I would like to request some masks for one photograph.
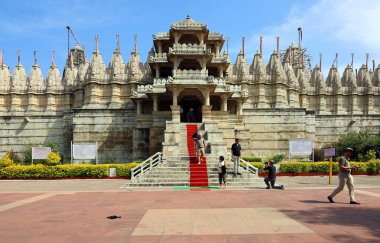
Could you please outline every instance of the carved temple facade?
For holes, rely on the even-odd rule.
[[[315,149],[336,141],[340,134],[353,129],[360,130],[371,127],[377,134],[380,130],[380,66],[370,69],[366,63],[356,72],[349,64],[341,76],[337,68],[332,66],[326,79],[317,65],[311,72],[300,62],[299,48],[294,45],[289,45],[282,58],[278,50],[272,53],[268,64],[264,63],[262,50],[257,51],[250,65],[246,59],[244,50],[238,54],[235,64],[231,63],[229,54],[223,49],[225,38],[218,33],[210,32],[205,24],[193,20],[188,16],[184,21],[173,23],[168,31],[153,35],[153,47],[149,52],[147,61],[143,64],[135,44],[127,63],[123,60],[118,43],[107,68],[104,62],[96,39],[96,48],[88,61],[82,48],[78,45],[71,49],[62,77],[53,60],[45,79],[36,59],[28,76],[19,58],[13,74],[3,61],[0,67],[0,150],[13,150],[19,152],[27,145],[53,141],[59,144],[60,150],[66,160],[70,159],[70,144],[97,142],[99,147],[100,162],[125,162],[143,158],[162,150],[167,157],[180,154],[182,137],[186,135],[183,123],[190,121],[199,123],[205,133],[210,153],[216,155],[225,154],[236,137],[241,139],[245,155],[270,155],[288,152],[288,141],[292,139],[310,139],[315,141]],[[194,118],[189,117],[190,108],[193,112]]]

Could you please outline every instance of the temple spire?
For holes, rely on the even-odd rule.
[[[37,56],[36,52],[37,54],[37,51],[33,51],[34,59],[34,64],[37,65],[38,63]]]
[[[262,54],[262,50],[263,38],[264,37],[260,36],[260,48],[259,46],[260,50],[260,54]]]
[[[354,53],[351,53],[351,66],[353,69],[354,57]]]
[[[97,55],[99,52],[99,47],[98,34],[96,34],[95,37],[96,51]]]
[[[74,67],[73,59],[72,52],[70,52],[70,66],[72,70]]]
[[[56,67],[55,60],[55,52],[53,49],[52,54],[52,67],[55,68]]]
[[[277,53],[278,55],[280,51],[279,50],[280,37],[276,37],[276,45]]]
[[[244,58],[245,56],[245,37],[242,37],[242,54]]]
[[[134,38],[134,52],[137,53],[137,36],[135,33]]]
[[[119,51],[120,51],[120,45],[119,38],[119,34],[117,34],[116,37],[117,45],[116,46],[116,50]]]
[[[19,67],[21,63],[20,58],[20,50],[17,51],[18,61],[18,65]]]

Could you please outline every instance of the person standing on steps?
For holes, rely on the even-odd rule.
[[[232,154],[232,158],[234,162],[234,172],[235,178],[237,175],[241,175],[241,173],[239,173],[240,161],[241,151],[240,140],[237,138],[236,137],[234,145],[233,143],[231,149]]]
[[[355,168],[354,166],[350,166],[350,165],[349,161],[353,154],[353,149],[351,148],[346,148],[343,153],[343,156],[340,157],[338,161],[339,163],[339,184],[337,188],[327,197],[330,203],[334,203],[336,202],[332,199],[344,189],[344,185],[347,184],[348,189],[350,198],[350,204],[361,204],[358,202],[356,202],[354,195],[354,182],[353,177],[351,173]]]
[[[219,181],[219,188],[222,188],[222,182],[223,180],[224,188],[226,188],[226,173],[227,165],[224,159],[224,156],[220,156],[219,159],[218,165]]]
[[[194,145],[195,151],[197,150],[196,145],[197,145],[197,141],[199,136],[199,134],[197,130],[192,136],[192,137],[194,141]]]
[[[205,151],[205,143],[203,137],[202,139],[202,135],[199,134],[196,144],[198,160],[198,164],[200,164],[202,159],[203,159]]]
[[[279,189],[284,190],[284,186],[282,185],[277,186],[275,185],[276,179],[276,168],[274,165],[273,161],[269,161],[271,162],[265,162],[264,168],[263,169],[268,171],[268,175],[264,180],[265,184],[267,185],[266,189],[271,189],[271,188],[275,189]]]
[[[188,114],[188,122],[194,122],[195,118],[195,116],[194,109],[192,108],[190,108]]]
[[[183,107],[180,107],[180,120],[181,122],[185,122],[184,111]]]

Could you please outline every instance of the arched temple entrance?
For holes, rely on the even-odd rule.
[[[179,103],[178,103],[181,108],[181,114],[180,121],[183,122],[188,122],[201,123],[202,121],[202,113],[203,97],[201,93],[199,91],[195,90],[186,90],[181,93],[179,97]]]

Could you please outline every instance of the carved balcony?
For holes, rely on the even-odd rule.
[[[212,54],[212,58],[211,63],[230,63],[230,60],[228,55],[218,54]]]
[[[151,55],[150,53],[149,59],[149,63],[166,63],[168,62],[167,53],[152,53]]]
[[[169,32],[160,32],[158,33],[154,35],[153,34],[153,38],[154,42],[156,40],[168,40],[170,39],[170,35]]]
[[[169,49],[169,54],[174,55],[211,55],[211,49],[207,48],[205,44],[174,44],[172,48],[171,46]]]

